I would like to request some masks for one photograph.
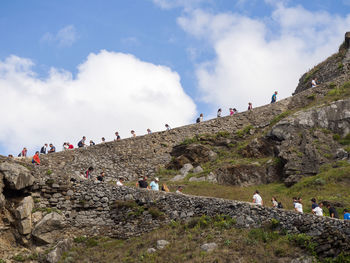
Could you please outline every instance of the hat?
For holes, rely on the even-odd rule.
[[[155,177],[155,181],[159,181],[159,178],[157,177]]]

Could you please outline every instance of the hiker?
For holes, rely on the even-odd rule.
[[[89,144],[91,145],[89,146],[94,146],[96,144],[92,141],[94,140],[90,140]]]
[[[147,132],[147,134],[152,134],[152,132],[148,127]]]
[[[135,138],[136,136],[136,134],[134,130],[131,130],[132,137]]]
[[[101,172],[100,175],[98,175],[96,179],[101,182],[104,181],[105,173],[103,172]]]
[[[344,216],[344,220],[350,220],[350,214],[348,210],[349,209],[344,209],[343,212]]]
[[[54,153],[56,151],[55,146],[54,147],[52,143],[49,144],[50,150],[49,148],[48,153]]]
[[[199,117],[196,119],[196,123],[199,123],[203,121],[203,114],[201,113]]]
[[[114,141],[120,141],[121,139],[120,135],[119,137],[119,132],[115,132],[116,139],[115,137]]]
[[[86,146],[85,143],[86,138],[84,135],[82,138],[78,143],[78,148],[81,148]]]
[[[238,112],[236,108],[233,108],[233,114],[237,114]]]
[[[167,124],[165,124],[166,131],[170,131],[171,129],[169,125]]]
[[[123,186],[124,184],[123,185],[124,179],[121,177],[119,177],[119,178],[116,184],[118,185],[116,186]]]
[[[46,154],[46,152],[48,145],[49,144],[45,143],[44,146],[41,147],[40,154]]]
[[[103,136],[101,139],[101,143],[105,143],[105,138]]]
[[[329,211],[329,216],[332,218],[339,218],[339,216],[337,210],[332,206],[331,205],[329,202],[327,205],[327,207]]]
[[[311,209],[314,214],[313,210],[319,205],[316,203],[316,199],[314,198],[311,199],[312,205]]]
[[[176,191],[177,194],[183,194],[183,193],[182,190],[183,192],[183,187],[182,186],[178,186],[177,190]]]
[[[232,108],[229,108],[229,115],[232,116],[233,116],[234,112]]]
[[[146,189],[150,187],[148,187],[147,176],[143,176],[142,180],[139,180],[136,184],[137,187]]]
[[[313,210],[312,208],[312,213],[313,213],[318,216],[323,216],[323,211],[322,206],[323,208],[323,204],[321,201]]]
[[[271,103],[275,103],[277,100],[277,96],[278,92],[276,90],[272,96]]]
[[[312,84],[312,88],[317,87],[318,86],[317,82],[317,78],[313,78],[315,79],[312,79],[311,84]]]
[[[248,110],[252,110],[253,109],[252,104],[250,101],[248,104]]]
[[[40,165],[39,151],[36,151],[35,155],[33,156],[32,163],[36,165]]]
[[[160,178],[156,177],[154,179],[150,184],[151,190],[159,191],[159,179]]]
[[[164,183],[163,182],[161,190],[166,192],[170,192],[170,191],[166,184]]]
[[[221,117],[222,111],[222,110],[220,107],[217,112],[217,117]]]
[[[85,173],[85,178],[90,179],[91,179],[91,176],[93,175],[91,175],[94,169],[94,168],[90,166],[86,172]]]
[[[27,149],[25,146],[21,152],[21,156],[23,157],[26,157],[27,155]]]
[[[271,202],[272,202],[272,206],[275,208],[279,207],[278,206],[278,203],[276,197],[272,197]]]
[[[62,149],[63,147],[63,151],[64,151],[68,150],[69,146],[67,142],[64,142],[63,145]]]
[[[10,154],[9,153],[8,158],[14,158],[12,154]]]
[[[71,149],[69,150],[73,149],[74,149],[74,148],[73,144],[72,144],[68,142],[67,141],[68,147],[68,149]]]
[[[295,201],[294,206],[295,211],[300,212],[298,213],[303,213],[302,199],[300,197],[295,200],[293,201]]]
[[[257,189],[254,193],[253,197],[253,201],[251,201],[255,204],[259,205],[263,205],[263,201],[260,195],[258,190]]]

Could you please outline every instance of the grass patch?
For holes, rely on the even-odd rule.
[[[270,125],[274,125],[281,120],[291,115],[292,113],[292,111],[288,110],[284,112],[283,112],[275,117],[271,120]]]

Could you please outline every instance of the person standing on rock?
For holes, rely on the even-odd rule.
[[[50,148],[48,152],[49,153],[54,153],[56,151],[55,146],[54,147],[52,143],[51,143],[49,144]]]
[[[263,201],[261,196],[260,195],[258,190],[257,189],[254,193],[253,198],[253,203],[259,205],[263,206],[261,205],[263,205]]]
[[[248,111],[252,110],[253,106],[252,108],[252,103],[250,101],[248,104]]]
[[[148,127],[147,132],[147,134],[152,134],[151,128],[150,130]]]
[[[170,131],[171,129],[169,125],[167,124],[165,124],[166,131]]]
[[[105,143],[105,138],[103,136],[101,139],[101,143]]]
[[[271,103],[275,103],[277,100],[277,96],[278,92],[276,90],[272,96]]]
[[[21,152],[21,156],[23,157],[27,157],[27,149],[25,146]]]
[[[46,154],[47,149],[48,145],[49,144],[45,143],[44,146],[41,147],[40,154]]]
[[[136,136],[136,134],[134,130],[131,130],[132,137],[135,138]]]
[[[119,136],[119,132],[115,132],[115,134],[116,138],[113,140],[118,141],[122,140],[121,139],[120,134]]]
[[[313,78],[315,79],[312,79],[311,84],[312,84],[312,88],[317,87],[318,86],[317,82],[317,78]]]
[[[323,204],[322,202],[318,204],[319,205],[315,207],[312,211],[315,215],[319,216],[323,216],[323,211],[322,206],[323,208]]]
[[[221,117],[222,111],[222,110],[220,107],[217,112],[217,116],[218,118]]]
[[[348,210],[349,209],[345,209],[343,210],[344,218],[343,216],[344,220],[350,220],[350,214]]]
[[[232,116],[233,116],[234,112],[232,108],[229,108],[229,115]]]

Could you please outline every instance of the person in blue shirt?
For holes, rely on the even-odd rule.
[[[272,96],[271,103],[275,103],[277,100],[277,96],[278,92],[276,90]]]
[[[154,179],[150,184],[151,189],[157,191],[159,191],[159,179],[160,178],[156,177]]]
[[[344,212],[344,220],[350,220],[350,214],[348,210],[349,209],[344,209],[343,214]]]

